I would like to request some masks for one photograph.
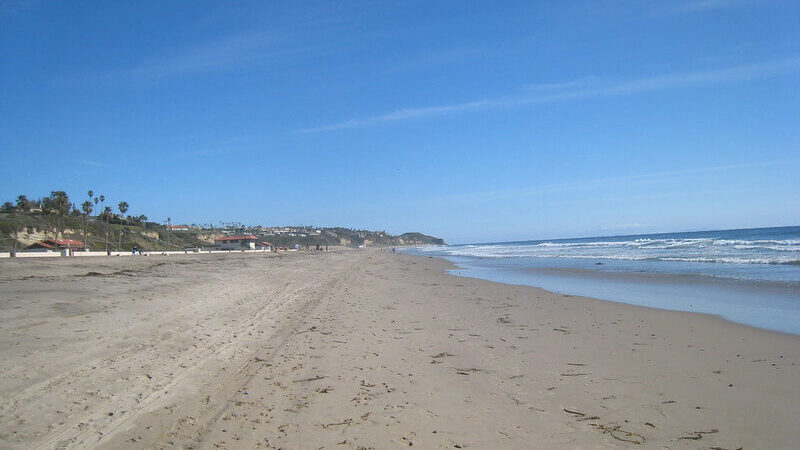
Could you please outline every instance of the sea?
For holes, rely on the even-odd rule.
[[[411,253],[444,258],[456,264],[451,274],[505,283],[534,286],[558,293],[595,298],[655,308],[713,314],[733,322],[775,331],[800,335],[800,226],[613,236],[420,247],[404,250]]]

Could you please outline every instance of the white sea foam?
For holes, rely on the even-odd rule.
[[[447,256],[458,265],[457,274],[506,283],[533,285],[565,294],[591,296],[659,308],[684,310],[716,314],[741,323],[800,334],[798,307],[800,303],[800,226],[790,227],[646,235],[612,238],[597,238],[430,247],[418,250],[428,255]]]
[[[708,237],[686,238],[642,238],[627,240],[584,240],[499,244],[434,247],[428,250],[454,256],[485,258],[547,258],[629,260],[634,261],[648,260],[682,262],[742,264],[796,264],[800,256],[800,239],[763,239],[759,240],[727,239]]]

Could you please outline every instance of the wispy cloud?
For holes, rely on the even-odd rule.
[[[433,51],[416,55],[408,59],[399,62],[390,69],[393,71],[398,71],[428,69],[443,65],[462,63],[466,61],[472,61],[479,58],[485,58],[487,54],[495,54],[498,50],[488,45],[482,45],[480,46],[465,46]]]
[[[232,70],[260,63],[282,55],[299,51],[298,48],[285,45],[286,37],[264,32],[254,32],[227,36],[214,40],[187,46],[164,49],[159,55],[145,58],[129,67],[78,73],[52,80],[57,84],[121,82],[119,81],[156,81],[183,76]]]
[[[239,150],[235,149],[217,148],[207,148],[205,149],[198,149],[181,152],[174,152],[165,158],[169,160],[192,159],[199,157],[207,157],[223,155],[229,155],[239,153]]]
[[[391,112],[364,118],[346,120],[331,124],[300,129],[299,133],[314,133],[364,127],[426,117],[435,117],[497,109],[519,108],[531,105],[605,97],[630,95],[663,90],[742,82],[772,77],[800,69],[800,57],[795,56],[783,59],[711,70],[676,73],[612,82],[603,82],[595,78],[524,86],[516,95],[476,100],[446,105],[399,109]]]
[[[417,205],[423,202],[430,204],[473,204],[546,195],[555,193],[589,191],[597,191],[612,187],[630,187],[645,184],[652,184],[668,182],[695,175],[706,175],[766,167],[796,165],[800,162],[797,158],[792,160],[776,160],[747,163],[700,167],[669,171],[654,172],[621,176],[579,180],[535,186],[529,188],[483,191],[451,195],[435,196],[424,199],[416,199],[413,204]]]
[[[672,7],[671,12],[688,12],[709,10],[737,6],[747,3],[752,3],[752,0],[693,0],[671,5]]]
[[[598,84],[599,80],[595,78],[588,78],[561,82],[549,82],[532,84],[524,86],[524,89],[531,91],[558,91],[570,89],[586,88],[590,86],[594,86]]]
[[[146,60],[131,68],[123,70],[123,74],[135,78],[160,78],[190,73],[205,72],[225,69],[265,57],[276,43],[278,39],[271,34],[262,32],[253,33],[230,36],[214,41],[203,43],[195,46],[174,50],[171,54]]]
[[[353,119],[333,124],[298,130],[302,133],[311,133],[361,127],[383,123],[390,122],[400,121],[430,116],[439,116],[472,111],[478,111],[495,107],[499,104],[498,100],[487,100],[489,99],[462,103],[438,106],[415,108],[408,108],[400,109],[389,113],[362,119]]]

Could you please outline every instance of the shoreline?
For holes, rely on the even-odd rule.
[[[656,309],[555,293],[448,274],[449,260],[376,250],[274,255],[223,255],[200,258],[112,258],[68,264],[16,264],[0,273],[0,444],[8,448],[118,448],[183,447],[204,448],[393,448],[399,445],[426,448],[632,448],[640,441],[647,448],[790,448],[800,437],[793,420],[800,414],[800,337],[736,324],[710,315]]]
[[[742,327],[756,331],[772,333],[792,337],[800,338],[800,333],[793,333],[759,327],[730,320],[719,314],[657,307],[631,303],[615,300],[575,294],[566,294],[549,290],[543,287],[526,284],[506,282],[464,275],[457,275],[450,272],[464,269],[444,257],[438,256],[430,257],[443,260],[453,267],[446,269],[446,274],[457,278],[464,278],[511,286],[526,287],[540,290],[554,296],[560,296],[578,298],[593,302],[606,302],[626,307],[642,308],[647,310],[703,316],[724,322],[731,325]],[[679,275],[641,274],[642,282],[646,283],[654,281],[664,283],[684,276]],[[629,274],[606,274],[584,273],[580,274],[601,279],[607,278],[612,279],[618,277],[622,279],[628,278]],[[574,272],[581,271],[581,269],[572,269],[552,268],[553,271],[562,271]],[[698,284],[713,285],[716,281],[696,280]],[[552,269],[545,269],[533,268],[520,270],[540,271],[544,272]],[[640,274],[630,274],[632,278],[637,278]],[[738,280],[729,280],[733,284],[738,284]],[[752,282],[746,281],[740,284],[749,284]],[[426,257],[419,255],[409,255],[411,256]],[[723,284],[729,281],[723,279]]]
[[[461,258],[438,255],[430,255],[449,262],[455,266],[451,271],[454,275],[513,285],[536,287],[558,294],[566,294],[623,304],[663,310],[678,311],[718,316],[729,322],[791,335],[800,335],[800,296],[795,286],[782,282],[720,278],[704,275],[625,272],[556,267],[536,267],[492,265]]]

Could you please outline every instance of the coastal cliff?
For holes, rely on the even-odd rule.
[[[0,251],[20,250],[38,241],[56,237],[84,241],[91,250],[118,250],[129,251],[134,247],[144,251],[182,249],[186,247],[212,247],[218,238],[234,235],[252,235],[263,241],[282,247],[346,246],[351,247],[390,247],[433,245],[445,245],[443,239],[416,232],[393,235],[383,231],[360,230],[341,227],[285,226],[248,226],[233,224],[219,227],[191,225],[173,226],[146,221],[139,221],[132,218],[123,219],[118,216],[110,216],[107,222],[101,217],[83,217],[79,215],[69,215],[62,217],[40,213],[0,213]]]

